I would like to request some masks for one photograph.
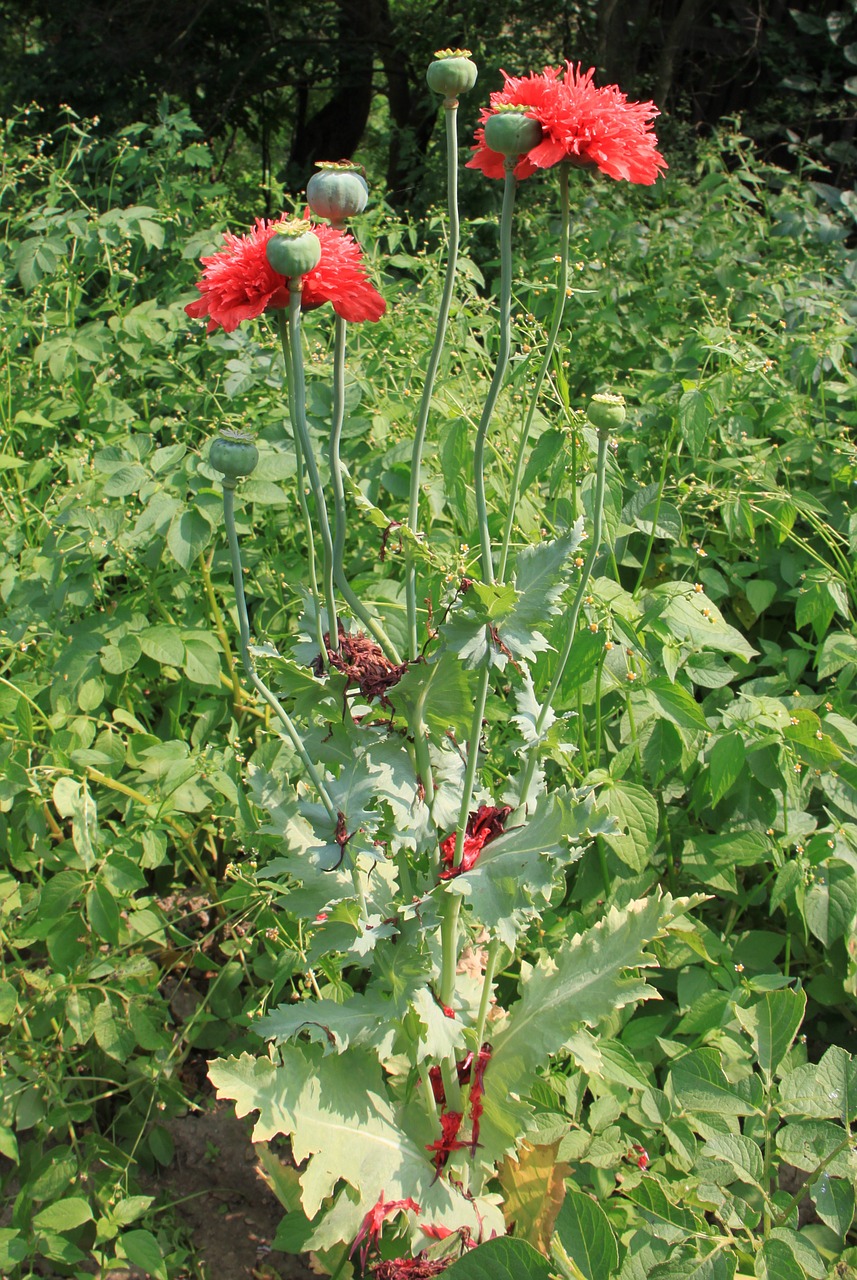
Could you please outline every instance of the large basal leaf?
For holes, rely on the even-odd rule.
[[[485,1075],[485,1108],[479,1142],[488,1160],[495,1160],[514,1147],[528,1111],[524,1099],[543,1066],[566,1045],[581,1024],[593,1026],[608,1015],[630,1003],[658,996],[637,971],[656,962],[644,949],[671,916],[672,900],[653,896],[648,899],[635,901],[622,911],[613,907],[599,924],[564,944],[554,957],[541,958],[537,965],[521,964],[521,997],[493,1034],[493,1054]]]
[[[580,544],[583,533],[583,523],[580,519],[571,531],[559,538],[524,548],[516,558],[515,585],[517,597],[514,607],[498,626],[500,637],[516,657],[531,659],[548,647],[548,642],[538,629],[550,616],[559,611],[559,602],[566,583],[566,568],[569,558]]]
[[[308,1249],[325,1249],[355,1237],[364,1218],[383,1193],[386,1200],[412,1197],[421,1207],[420,1220],[456,1228],[466,1225],[477,1238],[481,1230],[503,1232],[502,1216],[490,1200],[469,1201],[446,1177],[438,1178],[430,1153],[405,1130],[399,1115],[385,1096],[382,1074],[375,1056],[356,1051],[323,1057],[318,1046],[308,1046],[305,1051],[289,1044],[280,1048],[281,1065],[248,1055],[212,1062],[209,1074],[219,1097],[233,1099],[239,1118],[256,1110],[260,1114],[253,1132],[253,1142],[267,1141],[277,1135],[290,1136],[295,1162],[306,1165],[301,1174],[301,1197],[304,1214],[312,1220],[329,1197],[337,1197],[307,1243]]]

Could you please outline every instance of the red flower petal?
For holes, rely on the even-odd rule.
[[[240,237],[228,232],[224,235],[224,246],[218,253],[202,259],[204,271],[196,286],[202,296],[184,308],[192,318],[209,318],[208,331],[221,327],[227,332],[233,331],[242,321],[259,317],[264,311],[288,307],[289,300],[288,279],[272,269],[267,259],[266,247],[279,225],[288,219],[283,217],[272,222],[258,219],[252,231]],[[303,279],[302,309],[313,309],[329,301],[343,319],[351,321],[379,320],[387,304],[367,279],[359,247],[349,233],[328,226],[308,223],[320,241],[322,250],[320,261]]]
[[[585,166],[593,166],[611,177],[641,184],[652,184],[667,166],[658,149],[652,122],[659,113],[653,102],[631,103],[615,84],[599,88],[592,83],[593,68],[585,73],[567,61],[564,68],[545,68],[543,73],[520,78],[504,74],[504,88],[490,95],[490,107],[483,109],[469,167],[480,169],[489,177],[501,178],[504,173],[504,158],[484,145],[484,121],[502,104],[520,105],[543,126],[544,138],[516,164],[515,173],[518,178],[528,177],[537,168],[547,168],[563,161]]]

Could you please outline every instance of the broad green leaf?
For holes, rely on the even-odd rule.
[[[732,1280],[737,1264],[735,1256],[716,1249],[704,1255],[686,1256],[660,1265],[651,1272],[651,1280]]]
[[[120,1062],[125,1062],[135,1048],[135,1039],[125,1024],[124,1017],[120,1016],[109,999],[105,998],[94,1010],[94,1033],[96,1041],[102,1050],[111,1058]]]
[[[669,1195],[670,1185],[666,1180],[650,1174],[641,1178],[639,1183],[622,1188],[621,1194],[636,1205],[653,1234],[671,1243],[678,1243],[697,1227],[697,1220],[692,1212],[682,1207]],[[679,1196],[677,1187],[673,1194]]]
[[[816,661],[819,680],[823,680],[843,668],[857,663],[857,636],[844,632],[834,632],[826,637],[818,653]]]
[[[764,1170],[764,1163],[759,1146],[749,1138],[739,1134],[715,1134],[705,1143],[701,1153],[704,1157],[720,1160],[729,1165],[740,1180],[761,1187]]]
[[[545,1255],[548,1251],[555,1222],[566,1195],[565,1178],[572,1171],[568,1165],[557,1160],[557,1151],[560,1143],[559,1139],[552,1142],[524,1141],[513,1156],[507,1156],[499,1169],[499,1180],[503,1195],[504,1216],[508,1224],[513,1222],[516,1238],[525,1240]]]
[[[207,642],[191,636],[186,636],[184,642],[185,651],[184,656],[183,669],[189,680],[194,683],[210,687],[220,687],[222,670],[220,654]]]
[[[710,792],[712,804],[716,805],[738,779],[744,766],[746,757],[743,740],[739,733],[730,733],[716,739],[708,756]]]
[[[18,1230],[10,1228],[0,1228],[0,1267],[10,1270],[26,1258],[30,1251],[27,1240],[23,1238]]]
[[[141,632],[138,637],[143,652],[159,664],[181,668],[184,657],[184,646],[178,629],[167,625],[155,625]]]
[[[855,1189],[852,1182],[822,1174],[814,1184],[811,1193],[818,1215],[822,1221],[840,1236],[844,1238],[850,1228],[854,1218],[855,1208]]]
[[[817,1064],[803,1064],[785,1076],[780,1083],[780,1110],[787,1115],[800,1115],[813,1118],[834,1118],[851,1125],[857,1118],[857,1062],[840,1046],[830,1046]]]
[[[695,389],[684,391],[679,401],[678,414],[679,425],[682,437],[687,445],[693,458],[699,457],[705,445],[711,414],[710,402],[706,394]]]
[[[817,869],[804,901],[804,914],[807,926],[824,946],[828,946],[844,935],[851,925],[857,913],[857,876],[852,866],[836,859],[832,859]]]
[[[791,1121],[779,1130],[776,1136],[777,1149],[782,1159],[799,1169],[813,1174],[823,1162],[829,1176],[853,1178],[857,1175],[857,1164],[854,1153],[849,1150],[851,1142],[845,1130],[832,1122],[824,1120]]]
[[[197,508],[186,508],[176,512],[171,521],[167,535],[167,546],[176,560],[183,569],[189,570],[195,561],[208,545],[213,535],[212,525]]]
[[[556,1222],[556,1235],[568,1256],[573,1262],[584,1280],[602,1280],[613,1275],[618,1266],[619,1256],[616,1238],[607,1215],[599,1203],[591,1196],[569,1185],[566,1197]]]
[[[351,1044],[378,1044],[392,1032],[388,1021],[392,1015],[390,1003],[377,991],[369,991],[353,996],[342,1004],[329,999],[284,1004],[253,1024],[254,1031],[259,1035],[279,1045],[302,1034],[323,1044],[325,1052],[343,1053]]]
[[[648,864],[657,836],[659,818],[657,801],[650,791],[639,785],[622,780],[612,781],[599,790],[599,804],[618,821],[617,833],[608,832],[602,837],[623,862],[636,872],[642,872]]]
[[[0,980],[0,1024],[7,1025],[12,1022],[15,1016],[18,996],[16,988],[9,982],[5,980]]]
[[[704,1048],[692,1051],[679,1059],[673,1067],[668,1078],[670,1090],[679,1106],[689,1112],[699,1111],[728,1116],[740,1116],[755,1113],[758,1109],[746,1095],[746,1091],[733,1084],[728,1080],[722,1067],[720,1053],[714,1049]]]
[[[114,945],[118,944],[120,921],[119,908],[114,896],[103,882],[98,881],[86,896],[86,908],[87,918],[95,935],[106,942]]]
[[[792,1228],[782,1227],[774,1227],[771,1231],[770,1240],[778,1240],[785,1244],[792,1254],[795,1260],[807,1275],[816,1280],[824,1280],[828,1273],[826,1265],[808,1235]]]
[[[129,1261],[156,1280],[168,1280],[168,1271],[158,1241],[151,1232],[141,1229],[123,1232],[120,1238],[122,1247]]]
[[[681,729],[708,731],[708,725],[702,709],[689,692],[681,685],[670,682],[667,677],[657,677],[646,686],[645,697],[657,712],[665,717]]]
[[[756,1260],[756,1276],[761,1280],[806,1280],[806,1274],[785,1242],[777,1239],[769,1239],[764,1242]]]
[[[37,1213],[34,1217],[33,1222],[37,1229],[59,1232],[72,1230],[93,1219],[92,1209],[88,1201],[82,1197],[68,1197],[51,1204]]]
[[[524,548],[517,556],[515,570],[515,588],[518,595],[514,606],[499,623],[498,628],[502,640],[516,657],[531,659],[550,646],[539,629],[551,615],[559,611],[559,602],[566,583],[566,567],[570,557],[580,544],[583,532],[583,522],[579,520],[572,531],[552,541],[546,541]]]
[[[144,467],[136,463],[131,463],[114,471],[105,483],[103,491],[106,497],[126,497],[137,492],[147,479],[148,473]]]
[[[485,1112],[479,1138],[488,1159],[496,1158],[514,1147],[526,1107],[512,1099],[524,1097],[535,1079],[552,1055],[560,1051],[581,1024],[594,1026],[609,1013],[655,994],[638,970],[655,962],[643,949],[658,933],[670,914],[671,900],[660,901],[656,896],[633,902],[623,911],[611,907],[603,921],[562,945],[551,957],[544,956],[535,967],[523,961],[521,968],[521,996],[498,1025],[493,1036],[494,1051],[485,1076]]]
[[[770,1082],[789,1049],[802,1023],[806,1005],[806,992],[785,988],[780,990],[767,992],[760,1001],[747,1008],[736,1005],[735,1013],[740,1023],[751,1037],[760,1069]]]
[[[551,1269],[547,1260],[528,1244],[522,1241],[506,1238],[498,1238],[487,1242],[466,1253],[442,1274],[449,1280],[551,1280]]]

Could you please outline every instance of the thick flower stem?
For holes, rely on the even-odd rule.
[[[507,370],[511,351],[512,221],[517,184],[514,174],[515,157],[506,157],[504,192],[500,224],[500,341],[496,363],[475,438],[474,461],[476,507],[480,538],[483,581],[490,584],[494,582],[494,576],[485,489],[484,465],[486,436]]]
[[[434,386],[444,343],[453,294],[459,247],[460,230],[458,196],[457,99],[447,99],[444,103],[446,122],[448,208],[449,225],[446,274],[433,344],[428,363],[418,414],[412,453],[408,516],[408,526],[415,536],[419,531],[419,502],[422,458]],[[417,623],[416,586],[416,570],[412,549],[408,548],[406,555],[406,599],[408,638],[408,656],[411,661],[416,659],[420,650]]]
[[[579,614],[601,543],[609,431],[599,428],[591,546],[581,573],[581,577],[568,620],[564,644],[557,661],[552,679],[535,723],[534,738],[529,754],[520,790],[521,803],[525,801],[537,767],[539,746],[544,725],[559,687],[574,642]]]
[[[348,582],[344,569],[344,551],[347,520],[340,449],[341,436],[345,413],[345,365],[347,322],[337,315],[335,322],[334,347],[333,407],[328,457],[334,498],[334,528],[332,550],[332,568],[334,581],[351,610],[373,636],[391,662],[398,664],[400,660],[394,647],[381,627],[368,612]]]
[[[471,727],[461,805],[456,833],[456,839],[453,863],[454,868],[460,866],[462,860],[465,836],[472,800],[478,763],[479,747],[482,734],[482,727],[490,681],[490,668],[486,658],[486,665],[480,670],[477,687],[474,696],[474,711]],[[493,642],[489,636],[489,644]]]
[[[249,619],[243,585],[243,574],[234,511],[234,489],[225,485],[223,491],[224,518],[230,554],[239,626],[240,651],[244,667],[250,682],[278,717],[289,739],[302,762],[330,818],[336,823],[338,815],[315,765],[307,752],[303,742],[293,722],[275,695],[265,684],[257,674],[250,650],[250,632]]]
[[[333,545],[324,493],[315,459],[306,419],[304,366],[301,339],[301,301],[300,276],[291,280],[288,314],[288,325],[295,418],[294,423],[299,439],[314,499],[323,548],[323,575],[324,597],[327,609],[329,648],[336,650],[339,644],[338,626],[333,577]],[[322,656],[326,662],[327,654],[323,650]]]
[[[560,261],[557,274],[557,285],[552,318],[546,346],[531,395],[526,416],[519,439],[498,566],[497,576],[499,581],[504,581],[515,514],[524,467],[526,449],[543,382],[552,359],[562,321],[566,299],[569,252],[569,166],[565,162],[559,166],[562,226],[560,245]]]
[[[317,573],[313,526],[305,490],[303,453],[297,428],[290,346],[287,318],[283,310],[277,310],[276,315],[283,356],[290,418],[296,461],[296,480],[299,502],[304,523],[311,596],[315,610],[315,630],[320,653],[325,656],[324,633]]]
[[[493,983],[496,972],[500,948],[500,943],[497,938],[493,938],[488,947],[480,1004],[477,1017],[475,1053],[481,1048],[484,1039],[493,988]]]
[[[448,890],[445,894],[442,910],[441,933],[442,954],[441,961],[440,1003],[445,1006],[451,1006],[454,996],[458,954],[458,927],[461,905],[461,896]]]

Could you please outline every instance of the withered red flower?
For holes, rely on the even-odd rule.
[[[208,318],[208,332],[221,327],[227,332],[233,331],[242,321],[258,317],[267,310],[285,308],[289,303],[289,279],[275,271],[267,260],[266,247],[280,225],[293,220],[285,216],[272,221],[258,219],[250,233],[238,236],[226,231],[222,250],[202,260],[203,274],[196,286],[202,296],[184,308],[192,318]],[[307,222],[307,228],[312,230],[322,245],[319,263],[303,277],[301,300],[303,309],[310,310],[330,302],[339,316],[348,321],[377,321],[384,313],[387,304],[367,279],[359,246],[349,233],[326,225]]]
[[[454,866],[456,833],[452,833],[441,842],[441,861],[444,868],[439,875],[439,880],[447,880],[473,869],[484,846],[503,832],[505,820],[511,812],[511,806],[498,807],[482,805],[475,813],[470,814],[467,823],[461,861],[458,866]]]
[[[415,1258],[408,1259],[404,1258],[386,1260],[378,1263],[373,1271],[374,1280],[429,1280],[445,1271],[455,1259],[451,1257],[444,1259],[429,1259],[423,1252]]]
[[[453,1151],[465,1148],[467,1144],[458,1140],[457,1136],[463,1120],[463,1114],[458,1112],[448,1111],[440,1116],[441,1130],[441,1137],[434,1142],[426,1145],[426,1150],[434,1153],[436,1175],[440,1175]]]
[[[349,1253],[350,1258],[362,1243],[359,1255],[361,1271],[365,1271],[369,1250],[376,1245],[380,1237],[384,1222],[399,1212],[409,1210],[420,1214],[420,1206],[410,1197],[388,1201],[384,1201],[384,1192],[382,1191],[377,1202],[365,1216]]]
[[[520,179],[564,161],[584,167],[594,167],[614,178],[650,186],[668,165],[658,150],[652,121],[659,113],[653,102],[630,102],[616,85],[597,87],[592,83],[594,68],[584,73],[568,61],[563,68],[545,68],[544,73],[515,78],[504,72],[504,89],[491,93],[489,108],[483,108],[469,167],[482,170],[488,177],[503,178],[505,158],[485,145],[484,122],[503,104],[517,105],[542,125],[543,137],[516,165],[514,174]]]

